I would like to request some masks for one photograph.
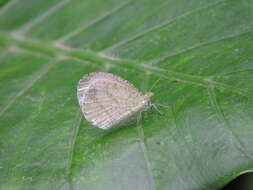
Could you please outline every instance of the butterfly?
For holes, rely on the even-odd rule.
[[[77,89],[77,95],[78,101],[85,118],[93,125],[99,128],[104,129],[108,129],[124,120],[140,110],[147,109],[151,106],[150,99],[153,95],[153,92],[143,93],[141,92],[130,83],[120,77],[110,73],[100,72],[94,72],[86,75],[80,80]]]

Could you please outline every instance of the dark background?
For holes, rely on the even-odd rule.
[[[247,173],[242,175],[238,177],[234,180],[221,189],[222,190],[253,190],[253,172],[249,173]]]

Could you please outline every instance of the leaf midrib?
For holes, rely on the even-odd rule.
[[[206,88],[213,86],[218,88],[225,89],[243,96],[249,96],[249,92],[245,89],[236,88],[232,86],[219,82],[213,81],[211,77],[206,78],[195,75],[183,73],[161,68],[151,65],[148,63],[137,62],[132,60],[126,60],[112,57],[95,52],[78,49],[74,49],[70,47],[66,46],[56,46],[50,43],[47,43],[36,40],[34,40],[20,36],[14,33],[0,32],[0,46],[9,47],[16,47],[23,50],[41,54],[47,56],[51,58],[70,59],[74,59],[86,64],[91,64],[104,67],[111,66],[122,67],[142,71],[140,72],[150,73],[166,79],[174,79],[193,85],[197,85]],[[240,35],[248,34],[249,33],[253,33],[253,30],[241,33],[234,36],[231,36],[217,40],[211,42],[203,43],[201,45],[186,49],[185,51],[181,51],[177,54],[171,55],[172,56],[181,55],[179,54],[184,53],[193,49],[205,45],[230,38],[234,38]]]

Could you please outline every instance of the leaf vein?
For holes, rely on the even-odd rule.
[[[98,17],[91,21],[87,24],[85,24],[73,30],[69,33],[62,36],[54,41],[54,44],[60,44],[75,36],[83,31],[87,29],[104,20],[110,16],[116,13],[121,10],[132,2],[134,0],[128,0],[119,6],[111,10],[103,15]]]
[[[14,5],[16,5],[14,4],[18,1],[16,0],[11,0],[3,6],[0,10],[0,15],[2,15],[7,11]]]
[[[43,67],[30,83],[16,94],[6,105],[0,112],[0,118],[13,104],[14,106],[14,104],[18,98],[23,96],[27,91],[33,87],[36,83],[37,82],[45,76],[50,70],[51,69],[52,69],[55,64],[55,63],[52,62],[54,61],[50,61],[50,62],[47,66]]]
[[[194,45],[193,46],[182,49],[172,54],[170,54],[160,57],[157,58],[152,60],[151,63],[153,64],[157,64],[162,62],[171,57],[180,55],[194,49],[200,48],[200,47],[214,43],[218,43],[217,42],[229,39],[232,39],[237,37],[243,35],[250,33],[252,33],[253,31],[251,28],[250,30],[246,30],[242,32],[232,35],[228,36],[225,36],[221,38],[204,42],[199,43]]]
[[[150,183],[152,189],[157,189],[155,188],[154,177],[152,173],[152,170],[151,165],[149,159],[149,158],[145,141],[144,136],[144,131],[141,122],[142,118],[141,111],[137,116],[137,134],[140,140],[140,144],[141,148],[146,164],[146,166]],[[145,75],[145,80],[143,80],[142,84],[141,89],[144,90],[145,81],[147,81],[149,76],[150,75]]]
[[[160,24],[154,26],[130,38],[117,42],[114,44],[106,48],[101,50],[101,53],[107,51],[107,52],[111,50],[119,47],[133,41],[146,35],[154,31],[164,27],[176,21],[188,16],[189,15],[193,14],[204,9],[209,8],[218,4],[226,0],[221,0],[214,3],[212,3],[206,6],[201,7],[197,9],[192,10],[185,13],[172,19],[166,21]]]
[[[211,104],[215,111],[216,111],[218,119],[222,122],[224,123],[224,124],[230,132],[232,137],[237,143],[238,144],[235,144],[239,152],[240,152],[251,161],[253,161],[253,159],[250,154],[246,151],[244,146],[240,139],[235,133],[233,130],[231,125],[227,119],[222,109],[217,101],[214,89],[215,88],[212,87],[208,88],[208,97]]]
[[[73,166],[73,160],[74,152],[76,141],[76,139],[78,135],[82,119],[82,114],[80,109],[79,107],[76,116],[76,121],[74,122],[73,131],[70,141],[69,146],[69,154],[67,164],[67,180],[70,187],[71,190],[72,188],[72,176],[71,169]]]
[[[50,16],[56,12],[66,4],[72,1],[70,0],[63,0],[58,3],[54,5],[48,10],[40,15],[32,19],[26,23],[21,26],[20,28],[15,31],[17,33],[21,35],[22,35],[26,34],[29,30],[43,21]]]

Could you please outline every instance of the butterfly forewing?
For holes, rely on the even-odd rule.
[[[100,128],[105,129],[109,128],[131,115],[146,105],[147,101],[145,96],[140,92],[131,84],[127,81],[119,77],[109,73],[95,72],[85,76],[80,80],[77,90],[78,100],[85,118],[95,126]]]

